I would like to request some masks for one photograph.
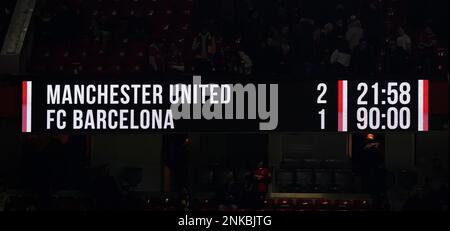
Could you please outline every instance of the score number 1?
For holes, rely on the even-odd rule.
[[[319,85],[318,83],[317,89],[320,93],[317,99],[317,104],[322,105],[323,105],[327,104],[327,100],[323,98],[326,94],[327,90],[327,85],[324,83],[320,83]],[[323,109],[318,112],[318,113],[320,116],[320,126],[321,130],[324,130],[325,128],[325,109]]]

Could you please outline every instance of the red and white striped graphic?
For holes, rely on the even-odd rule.
[[[428,92],[428,87],[429,85],[428,80],[419,80],[418,83],[418,131],[427,131],[429,130],[428,121]]]
[[[32,116],[31,112],[32,108],[32,82],[30,81],[23,81],[22,84],[22,131],[23,133],[27,133],[31,132],[31,120]]]
[[[344,132],[348,131],[347,120],[348,102],[347,97],[348,99],[348,84],[347,80],[339,80],[338,83],[338,131],[340,132]]]

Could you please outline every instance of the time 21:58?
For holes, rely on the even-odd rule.
[[[369,103],[366,97],[370,90],[373,94],[373,105],[380,105],[378,104],[385,105],[385,104],[392,105],[396,105],[400,103],[402,105],[408,105],[411,101],[411,87],[410,83],[404,82],[400,83],[394,82],[388,82],[386,88],[380,87],[380,83],[375,83],[370,86],[371,89],[369,90],[369,84],[361,82],[357,86],[357,90],[360,92],[357,102],[358,105],[368,105]]]

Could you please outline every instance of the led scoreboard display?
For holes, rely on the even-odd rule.
[[[429,131],[428,120],[428,91],[429,87],[428,80],[406,81],[387,81],[383,82],[377,81],[356,81],[338,80],[337,86],[324,83],[319,83],[316,88],[319,93],[316,104],[325,106],[317,112],[320,119],[320,130],[327,130],[326,116],[336,116],[337,124],[332,123],[328,126],[337,127],[337,131],[341,132],[354,131]],[[325,99],[328,87],[337,87],[337,98],[330,102]],[[333,112],[326,111],[326,107],[328,103],[337,103],[337,115]]]
[[[429,80],[372,81],[339,80],[337,81],[317,81],[309,83],[288,84],[281,86],[280,95],[280,129],[286,131],[315,131],[338,132],[399,132],[403,131],[416,132],[425,132],[430,130],[429,121]]]
[[[396,81],[352,80],[253,82],[219,81],[205,80],[200,84],[201,80],[194,77],[193,82],[181,80],[182,88],[175,87],[181,82],[159,83],[146,80],[134,80],[133,83],[116,81],[77,82],[65,81],[22,81],[22,132],[29,133],[68,132],[80,133],[93,132],[127,132],[138,133],[161,132],[167,133],[174,132],[302,132],[424,132],[435,129],[431,125],[433,114],[429,113],[430,103],[429,97],[430,85],[429,80],[400,80]]]

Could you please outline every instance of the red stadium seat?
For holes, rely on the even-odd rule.
[[[36,72],[43,72],[47,71],[50,67],[52,59],[52,53],[50,48],[48,47],[37,47],[34,56],[35,56],[34,60],[36,60],[32,65],[32,70]]]
[[[368,211],[370,209],[370,205],[369,200],[356,200],[353,202],[353,206],[354,210],[363,211]]]
[[[314,209],[314,201],[310,199],[300,199],[296,201],[296,210],[299,211],[313,211]]]
[[[166,37],[172,29],[171,25],[171,21],[172,11],[157,11],[155,16],[154,19],[154,24],[156,27],[156,33],[161,34]]]
[[[38,59],[41,60],[49,60],[51,56],[52,53],[50,48],[48,47],[40,47],[36,48],[36,54]]]
[[[336,199],[335,204],[336,211],[351,211],[353,208],[353,201],[351,200],[337,200]]]
[[[147,59],[148,54],[147,53],[147,47],[146,43],[142,42],[134,42],[129,44],[129,51],[127,56],[127,60],[129,63],[133,63],[141,65],[145,64]]]
[[[148,4],[152,6],[156,9],[161,10],[169,9],[173,8],[173,5],[176,4],[176,1],[168,0],[149,0],[149,2]]]
[[[214,202],[208,199],[203,199],[205,200],[200,200],[199,209],[201,211],[213,211],[217,210],[217,207]]]
[[[98,15],[102,12],[103,6],[102,7],[103,1],[101,0],[91,0],[89,1],[84,1],[84,10],[87,16],[96,16]]]
[[[83,0],[69,0],[67,1],[70,8],[76,10],[78,10],[82,8]]]
[[[70,56],[70,48],[69,46],[61,45],[57,45],[53,47],[53,55],[60,58],[65,58]]]
[[[179,204],[176,200],[172,198],[166,197],[165,199],[164,197],[163,206],[163,211],[177,211],[178,207],[177,205]]]
[[[161,199],[157,198],[148,198],[150,199],[146,199],[145,203],[145,207],[144,207],[146,211],[161,211],[163,207],[163,205]]]
[[[177,1],[177,6],[182,10],[189,10],[187,9],[191,10],[193,8],[193,4],[194,4],[193,0],[179,0],[181,1]]]
[[[106,62],[106,58],[103,56],[90,56],[87,60],[86,58],[87,63],[82,63],[83,71],[90,74],[101,75],[105,74],[107,69]]]
[[[333,205],[331,200],[325,199],[318,199],[316,200],[315,201],[315,207],[317,211],[331,211],[333,209]]]
[[[137,7],[142,8],[147,0],[126,0],[125,2],[129,5],[133,7]]]
[[[106,74],[117,75],[122,73],[123,71],[123,69],[124,57],[111,56],[107,58],[106,59],[105,70]]]
[[[122,62],[124,61],[129,52],[127,48],[123,47],[115,47],[111,52],[111,57],[115,59]]]
[[[129,55],[135,56],[139,56],[141,57],[146,55],[147,45],[145,42],[137,41],[133,41],[135,42],[131,42],[128,47],[129,47]]]
[[[71,52],[69,47],[63,46],[57,46],[59,47],[55,47],[54,50],[53,54],[54,62],[53,64],[58,67],[56,68],[61,71],[62,71],[69,66],[72,60]]]
[[[143,16],[145,16],[148,21],[151,22],[154,20],[155,20],[156,14],[157,12],[158,11],[152,8],[144,8],[143,11]]]
[[[85,62],[88,57],[88,50],[82,47],[76,48],[77,47],[72,47],[71,50],[71,65],[78,66]]]
[[[277,207],[276,205],[278,211],[294,211],[295,209],[295,201],[292,199],[278,199],[277,203]]]
[[[143,16],[145,12],[144,1],[142,0],[125,0],[121,5],[121,10],[122,16]]]
[[[276,209],[275,204],[276,206],[275,200],[273,199],[268,199],[264,200],[264,205],[263,209],[259,210],[262,211],[272,211]]]
[[[129,73],[139,73],[144,71],[145,69],[146,71],[147,66],[142,58],[142,60],[140,60],[134,57],[130,57],[132,58],[128,58],[127,61],[125,71],[127,71]]]

